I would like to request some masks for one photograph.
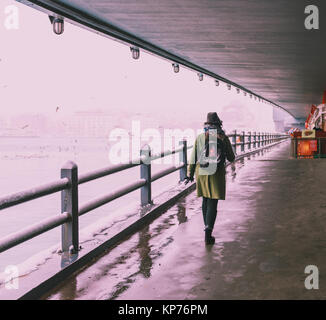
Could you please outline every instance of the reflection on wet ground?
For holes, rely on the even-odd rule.
[[[188,218],[186,215],[186,200],[182,199],[165,214],[118,246],[106,252],[96,263],[96,268],[86,269],[81,271],[77,276],[71,277],[64,285],[60,287],[57,293],[50,296],[51,299],[113,299],[118,297],[126,290],[140,277],[149,278],[155,260],[162,255],[164,250],[168,249],[173,240],[173,235],[180,224],[187,222]],[[103,282],[106,283],[103,288]],[[97,286],[101,283],[100,287]]]
[[[322,281],[326,274],[325,235],[324,231],[325,217],[323,213],[326,203],[318,185],[324,183],[326,176],[326,163],[321,160],[305,161],[290,160],[289,155],[290,144],[286,142],[244,159],[227,168],[227,200],[219,202],[218,215],[214,231],[217,243],[213,246],[205,246],[201,208],[201,200],[193,193],[182,199],[154,222],[104,254],[91,265],[80,271],[51,293],[48,299],[283,299],[287,298],[294,299],[326,298],[325,290],[322,286]],[[320,273],[320,290],[308,290],[304,288],[305,267],[312,264],[318,266]]]

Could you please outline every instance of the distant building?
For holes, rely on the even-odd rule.
[[[108,130],[112,125],[112,116],[102,111],[97,111],[93,112],[89,111],[80,111],[73,114],[73,116],[68,118],[64,123],[64,130],[66,135],[73,137],[106,137]]]

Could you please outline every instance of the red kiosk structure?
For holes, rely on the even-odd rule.
[[[305,130],[292,132],[291,134],[292,140],[292,155],[297,158],[326,158],[326,90],[324,93],[322,104],[317,106],[312,105],[310,114],[309,114],[305,123]]]

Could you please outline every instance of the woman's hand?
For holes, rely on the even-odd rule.
[[[187,176],[184,181],[185,181],[185,185],[189,183],[189,182],[193,182],[194,181],[194,177],[192,176]]]

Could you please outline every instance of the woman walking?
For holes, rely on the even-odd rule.
[[[188,169],[188,173],[187,180],[193,181],[195,174],[196,180],[197,197],[202,197],[202,210],[205,229],[205,244],[215,244],[215,239],[212,235],[217,213],[218,200],[225,200],[225,187],[226,183],[225,178],[225,159],[233,163],[235,156],[230,142],[222,128],[222,122],[219,118],[216,112],[211,112],[207,114],[207,120],[205,123],[204,132],[197,137],[192,152]]]

